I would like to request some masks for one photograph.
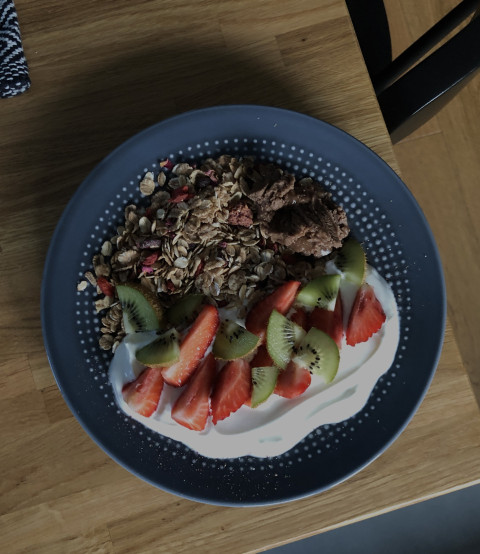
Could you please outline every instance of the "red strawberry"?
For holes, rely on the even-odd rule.
[[[274,308],[283,315],[290,309],[295,299],[298,289],[301,284],[299,281],[289,281],[280,286],[279,288],[253,306],[246,318],[246,329],[260,337],[261,341],[264,341],[269,318]]]
[[[148,417],[154,413],[158,405],[163,388],[164,381],[160,370],[148,367],[132,382],[128,383],[123,387],[122,392],[123,398],[130,408],[141,415]]]
[[[178,387],[184,385],[195,370],[204,356],[206,351],[214,338],[219,325],[219,316],[217,308],[211,305],[206,305],[202,310],[195,320],[192,326],[180,345],[180,353],[178,361],[174,363],[170,366],[162,370],[163,377],[168,384]]]
[[[205,429],[210,409],[210,394],[216,375],[216,364],[214,356],[210,352],[202,361],[197,369],[192,376],[182,393],[175,402],[171,412],[172,418],[178,423],[192,430],[199,431]]]
[[[274,363],[268,352],[266,345],[261,345],[258,349],[254,357],[250,363],[251,367],[264,367],[273,366]]]
[[[216,381],[212,395],[211,404],[214,425],[219,421],[224,419],[239,409],[251,396],[251,372],[249,363],[242,359],[238,359],[228,363],[220,372]]]
[[[386,319],[386,316],[380,303],[376,296],[372,287],[365,283],[359,288],[350,314],[346,334],[346,341],[348,345],[353,346],[359,343],[367,341],[372,335],[379,331]]]
[[[290,317],[290,320],[295,323],[301,327],[305,330],[308,331],[308,316],[306,311],[302,308],[298,308]]]
[[[284,370],[279,373],[274,391],[274,393],[285,398],[294,398],[301,395],[309,386],[311,382],[311,375],[308,370],[291,361]]]
[[[101,291],[105,296],[114,297],[115,291],[115,287],[104,277],[101,276],[97,278],[97,284]]]
[[[343,307],[340,293],[339,291],[334,310],[330,311],[319,307],[314,308],[310,315],[309,320],[310,327],[314,327],[328,334],[336,343],[340,349],[344,331],[343,330]]]

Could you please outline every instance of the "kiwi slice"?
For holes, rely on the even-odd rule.
[[[340,357],[338,347],[334,340],[322,331],[312,327],[303,338],[298,346],[298,352],[293,359],[294,362],[306,368],[312,373],[323,377],[326,383],[330,383],[335,377],[338,370]]]
[[[185,327],[192,323],[199,313],[205,296],[201,294],[189,294],[180,299],[168,309],[166,315],[167,319],[171,325],[178,328],[181,327]]]
[[[180,350],[179,347],[179,333],[174,329],[170,329],[160,335],[152,342],[136,351],[135,356],[139,362],[147,366],[155,368],[167,367],[179,359]]]
[[[267,328],[267,338],[266,342],[268,352],[276,365],[281,368],[285,369],[297,345],[305,335],[305,330],[298,325],[288,319],[276,310],[273,310],[270,316]]]
[[[152,293],[139,285],[129,283],[116,286],[116,291],[122,307],[124,328],[127,333],[161,330],[161,324],[163,320],[163,309],[157,297]]]
[[[259,341],[259,337],[249,331],[237,323],[228,319],[221,322],[217,332],[212,351],[215,357],[222,360],[234,360],[245,356],[255,349]]]
[[[266,367],[253,367],[251,371],[252,377],[252,386],[251,407],[254,408],[265,401],[274,391],[277,380],[279,369],[274,366],[270,366]]]
[[[365,253],[360,243],[352,237],[347,238],[342,247],[338,252],[334,263],[341,272],[346,280],[359,286],[365,281],[366,259]]]
[[[296,300],[299,303],[306,306],[323,308],[330,311],[334,310],[340,284],[341,276],[337,274],[333,275],[324,275],[314,279],[302,288],[298,294]]]

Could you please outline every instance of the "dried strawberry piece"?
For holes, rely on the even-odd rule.
[[[164,160],[160,162],[160,166],[161,168],[165,168],[167,170],[172,170],[175,164],[167,158],[167,159]]]
[[[195,272],[194,277],[196,277],[201,274],[202,270],[203,272],[204,265],[205,265],[203,260],[201,260]]]
[[[193,197],[195,195],[191,193],[190,193],[187,185],[183,186],[176,189],[171,193],[171,199],[170,197],[169,202],[174,203],[178,203],[186,200]]]
[[[167,287],[170,292],[174,292],[175,290],[175,286],[171,280],[167,280],[166,283],[166,285]]]
[[[146,265],[142,266],[142,273],[149,274],[153,273],[154,271],[154,269],[150,266],[144,266]]]
[[[158,254],[156,251],[148,256],[143,260],[143,265],[146,266],[150,266],[154,264],[157,260],[158,258]]]
[[[114,297],[115,289],[113,285],[104,277],[98,277],[97,280],[97,285],[105,296]]]
[[[214,170],[212,169],[209,170],[204,173],[208,176],[213,183],[218,183],[218,179]]]

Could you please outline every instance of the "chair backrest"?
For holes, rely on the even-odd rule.
[[[476,17],[465,27],[446,43],[380,93],[378,99],[385,121],[393,142],[400,140],[411,133],[434,115],[463,88],[476,73],[480,67],[480,17]]]
[[[451,39],[440,47],[434,50],[441,41],[471,15],[476,10],[478,15],[480,8],[480,0],[463,0],[434,26],[417,40],[392,62],[389,34],[383,3],[380,8],[377,0],[346,0],[357,35],[378,99],[385,121],[393,142],[402,139],[428,120],[456,94],[474,75],[480,67],[480,17],[475,17]],[[380,64],[378,54],[372,62],[366,59],[375,48],[385,51]],[[434,51],[419,63],[416,63],[432,50]],[[376,17],[372,17],[372,9],[377,12]],[[388,42],[384,37],[388,32]]]

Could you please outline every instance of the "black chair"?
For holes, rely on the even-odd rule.
[[[397,142],[418,128],[442,108],[474,75],[480,66],[480,0],[463,0],[453,9],[398,57],[392,61],[390,36],[385,8],[382,0],[346,0],[347,5],[357,36],[385,121],[393,142]],[[442,46],[435,48],[445,37],[476,11],[467,24]],[[427,54],[433,50],[430,54],[417,64]]]

